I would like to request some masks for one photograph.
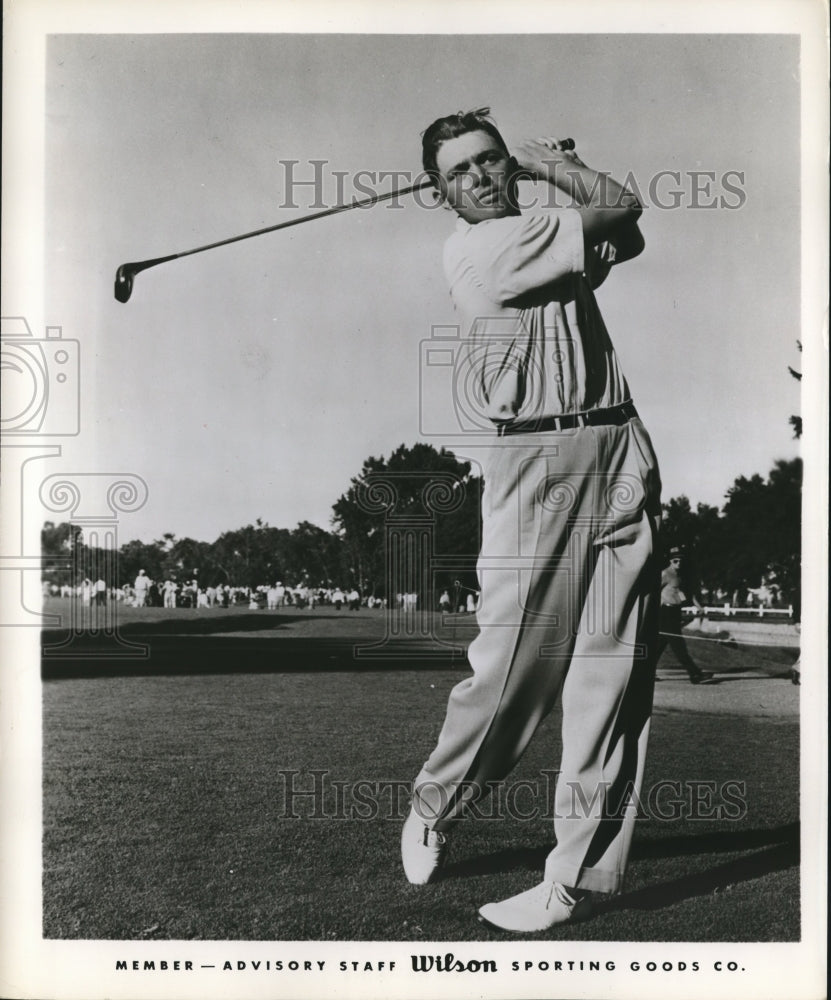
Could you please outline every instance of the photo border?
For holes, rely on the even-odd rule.
[[[45,38],[51,33],[188,32],[198,10],[199,32],[323,32],[421,34],[464,34],[485,23],[493,34],[522,32],[799,33],[802,41],[802,293],[804,455],[804,593],[813,595],[803,611],[802,658],[807,665],[801,689],[802,939],[800,943],[731,944],[572,942],[419,943],[419,952],[456,952],[468,959],[536,959],[556,948],[561,958],[614,960],[620,973],[611,978],[576,974],[561,978],[467,975],[461,980],[403,973],[413,946],[406,942],[168,942],[58,941],[41,939],[40,836],[41,713],[37,629],[2,629],[3,699],[0,714],[4,815],[13,819],[2,824],[2,890],[0,978],[7,996],[71,998],[314,997],[331,994],[389,997],[530,997],[549,996],[629,998],[709,996],[807,998],[824,994],[827,802],[815,790],[827,788],[826,748],[827,666],[827,421],[828,125],[826,5],[815,0],[783,0],[771,3],[600,3],[476,3],[474,19],[467,4],[418,3],[396,11],[375,3],[194,2],[146,3],[24,0],[6,5],[4,46],[3,267],[4,315],[20,309],[36,334],[43,329],[43,202]],[[195,981],[142,973],[126,977],[113,971],[117,958],[143,961],[146,956],[159,961],[191,958],[201,964],[285,958],[319,960],[396,961],[396,972],[371,978],[201,975]],[[634,957],[644,962],[695,958],[708,967],[691,981],[658,972],[651,981],[624,972]],[[715,961],[736,962],[745,972],[728,980],[710,968]],[[18,589],[0,573],[4,607],[18,600]],[[3,553],[11,552],[13,526],[3,523]],[[4,495],[24,487],[4,481]]]

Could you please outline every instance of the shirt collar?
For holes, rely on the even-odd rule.
[[[465,232],[475,227],[474,225],[468,222],[460,216],[457,216],[456,223],[456,231],[461,232]],[[493,221],[501,221],[497,219],[484,219],[475,224],[477,226],[481,226]],[[511,216],[505,216],[501,218],[511,218]]]

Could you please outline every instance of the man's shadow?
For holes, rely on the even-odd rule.
[[[708,895],[732,885],[797,866],[800,859],[800,823],[794,822],[776,828],[755,830],[690,834],[637,842],[632,849],[631,862],[706,854],[714,855],[739,852],[750,852],[741,857],[662,883],[619,895],[597,904],[596,914],[630,910],[658,910],[685,900]],[[491,875],[517,870],[542,871],[551,844],[530,848],[508,849],[481,857],[467,859],[448,865],[443,874],[445,879],[478,875]]]

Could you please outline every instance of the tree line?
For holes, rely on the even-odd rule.
[[[387,458],[369,457],[333,506],[331,531],[303,520],[292,530],[272,526],[263,520],[221,534],[213,543],[167,534],[150,543],[133,540],[121,545],[116,560],[86,546],[80,526],[46,521],[41,533],[45,580],[59,585],[80,583],[86,565],[106,567],[108,587],[133,581],[141,568],[153,579],[197,580],[202,587],[221,584],[256,586],[280,581],[293,585],[357,587],[363,596],[392,597],[391,556],[399,547],[407,559],[407,546],[426,545],[442,564],[431,581],[437,593],[456,584],[476,589],[475,558],[480,546],[482,479],[447,450],[420,443],[410,447],[402,445]],[[738,477],[727,491],[722,508],[699,503],[694,509],[687,496],[674,497],[664,504],[664,550],[676,545],[685,548],[692,570],[705,592],[744,593],[764,583],[775,583],[785,604],[800,604],[800,568],[802,460],[778,461],[767,476]]]

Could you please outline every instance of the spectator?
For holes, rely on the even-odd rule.
[[[176,608],[176,594],[178,587],[174,580],[165,580],[163,587],[163,603],[165,608]]]
[[[685,574],[683,554],[679,548],[671,548],[669,564],[662,572],[661,587],[660,631],[657,649],[656,664],[668,644],[687,673],[692,684],[708,683],[714,674],[702,670],[697,666],[688,652],[682,632],[682,609],[688,598],[684,588],[690,591],[692,601],[700,611],[701,607],[684,578]]]
[[[135,607],[144,607],[147,602],[148,592],[152,581],[147,576],[144,569],[140,569],[137,577],[134,583],[135,599]]]

